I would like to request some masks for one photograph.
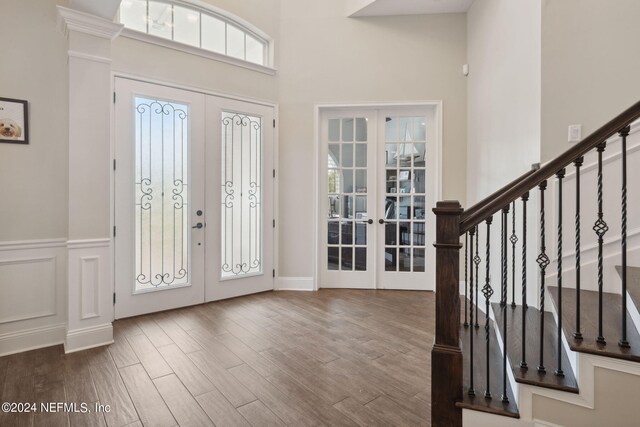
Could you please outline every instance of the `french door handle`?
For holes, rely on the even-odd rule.
[[[199,222],[194,226],[191,227],[194,229],[199,229],[203,228],[203,224],[200,222]]]
[[[383,219],[379,219],[379,224],[384,224],[385,222],[385,220]]]
[[[370,219],[366,220],[358,221],[358,223],[362,223],[373,224],[373,219]]]

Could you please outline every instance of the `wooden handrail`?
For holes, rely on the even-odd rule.
[[[466,215],[470,216],[474,215],[474,212],[478,210],[500,195],[500,194],[505,192],[508,189],[520,183],[522,180],[535,172],[540,169],[540,163],[536,163],[532,165],[530,170],[504,186],[504,187],[490,195],[486,197],[465,211]]]
[[[633,122],[640,117],[640,100],[601,127],[577,144],[535,171],[530,171],[467,210],[462,214],[459,232],[461,236],[473,227],[537,186],[593,149],[610,137]]]

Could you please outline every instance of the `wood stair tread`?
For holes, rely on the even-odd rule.
[[[565,376],[559,376],[554,373],[557,366],[557,324],[551,313],[546,313],[544,317],[545,324],[544,328],[544,363],[546,370],[544,374],[536,369],[539,364],[540,332],[540,311],[533,307],[529,307],[525,310],[519,305],[514,307],[507,303],[505,308],[507,315],[507,349],[515,380],[520,383],[565,391],[574,393],[578,393],[578,385],[564,347],[562,351],[562,368]],[[519,368],[522,357],[522,321],[523,311],[526,315],[526,337],[527,343],[525,356],[528,369]],[[503,324],[503,309],[499,303],[493,303],[492,307],[500,333],[504,335]]]
[[[627,311],[627,337],[630,347],[625,349],[617,344],[621,337],[621,295],[603,292],[603,334],[607,344],[596,343],[596,338],[598,334],[598,291],[581,290],[581,326],[582,340],[577,340],[573,337],[576,321],[576,299],[577,293],[574,288],[563,288],[563,331],[571,349],[575,351],[626,360],[640,362],[640,335]],[[553,286],[548,288],[553,304],[558,308],[557,287]]]
[[[509,403],[503,403],[501,399],[502,391],[502,355],[494,329],[494,322],[490,320],[490,390],[493,398],[487,400],[484,396],[486,381],[486,348],[484,320],[480,319],[481,326],[477,328],[460,326],[460,335],[463,358],[463,383],[465,387],[463,391],[463,400],[455,404],[460,408],[469,409],[515,418],[520,417],[513,392],[507,382],[507,395],[509,399]],[[470,359],[469,334],[474,333],[474,384],[476,395],[471,397],[468,393],[468,387],[470,383],[470,372],[469,367]]]

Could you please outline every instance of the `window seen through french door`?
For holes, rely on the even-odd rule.
[[[433,219],[429,208],[435,203],[436,190],[437,150],[434,109],[419,109],[359,110],[322,110],[320,132],[320,219],[320,287],[408,289],[434,289],[433,250],[429,241],[433,240]]]
[[[211,96],[200,93],[126,79],[117,78],[115,116],[116,136],[114,177],[115,181],[115,318],[125,317],[273,289],[273,229],[270,225],[273,218],[273,148],[272,107]]]

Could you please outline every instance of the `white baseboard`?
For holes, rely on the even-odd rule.
[[[99,325],[75,330],[71,331],[67,331],[64,344],[65,348],[65,353],[69,353],[110,344],[114,342],[113,337],[113,330],[112,323],[107,323]]]
[[[61,324],[49,325],[0,335],[0,357],[7,355],[31,350],[64,343],[66,324]]]
[[[278,277],[276,281],[276,285],[274,290],[301,291],[315,291],[314,282],[313,277]]]

